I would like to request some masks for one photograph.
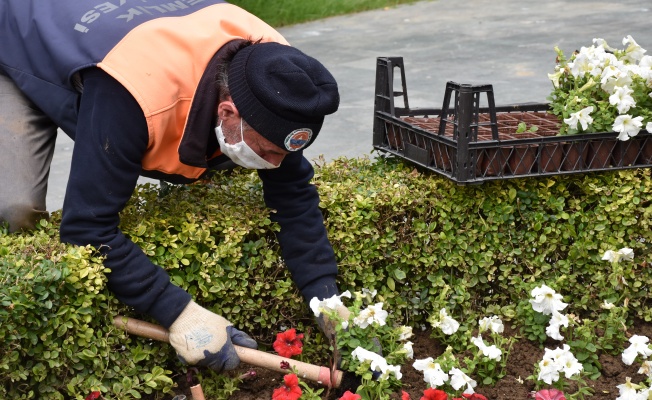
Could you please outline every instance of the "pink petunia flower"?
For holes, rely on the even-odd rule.
[[[566,399],[563,392],[557,389],[543,389],[535,393],[535,400],[566,400]]]

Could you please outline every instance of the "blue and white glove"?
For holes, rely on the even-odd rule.
[[[258,344],[248,335],[232,326],[230,322],[224,318],[211,312],[191,301],[169,328],[169,335],[170,343],[175,349],[180,360],[186,364],[204,366],[219,372],[236,368],[239,364],[240,360],[233,345],[236,345],[256,349]]]

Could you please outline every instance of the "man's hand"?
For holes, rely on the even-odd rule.
[[[342,321],[348,321],[351,313],[345,306],[340,305],[335,308],[334,312],[341,321],[335,320],[333,320],[323,313],[320,313],[316,320],[321,331],[327,337],[329,341],[333,340],[336,332],[335,327]]]
[[[175,348],[178,356],[182,362],[192,365],[206,366],[218,372],[235,368],[241,363],[233,345],[237,345],[257,349],[257,343],[246,334],[234,328],[228,320],[207,310],[191,301],[175,321],[169,328],[169,337],[171,345]]]

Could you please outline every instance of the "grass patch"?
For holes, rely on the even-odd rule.
[[[261,0],[235,0],[229,2],[252,13],[274,27],[278,27],[311,21],[328,17],[353,13],[381,8],[392,7],[402,4],[414,3],[419,0],[325,0],[317,1],[295,0],[279,0],[275,1]]]

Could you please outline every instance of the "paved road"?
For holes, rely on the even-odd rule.
[[[341,156],[352,157],[371,155],[372,145],[373,102],[376,58],[380,56],[400,56],[404,58],[410,107],[441,107],[445,83],[450,80],[465,83],[492,84],[497,104],[545,101],[551,87],[546,75],[554,69],[555,45],[568,54],[582,46],[591,46],[593,38],[603,38],[613,47],[622,48],[622,38],[630,35],[652,55],[652,0],[578,0],[556,1],[526,0],[438,0],[420,2],[410,5],[327,19],[280,29],[290,43],[323,62],[334,75],[340,85],[341,105],[337,113],[327,119],[318,139],[305,153],[310,160],[322,155],[328,160]],[[54,210],[62,207],[73,142],[60,133],[52,166],[47,208]]]

